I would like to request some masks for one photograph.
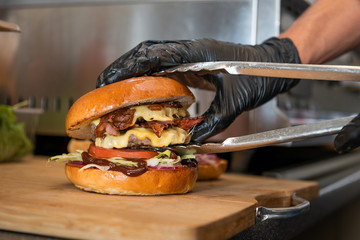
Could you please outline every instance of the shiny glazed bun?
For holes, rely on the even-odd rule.
[[[89,139],[92,137],[91,128],[91,121],[100,117],[108,113],[121,108],[143,104],[152,103],[157,103],[171,101],[176,101],[182,104],[183,108],[188,108],[195,100],[194,96],[188,88],[175,80],[164,77],[155,77],[149,76],[147,77],[137,77],[125,80],[96,89],[80,97],[71,107],[66,117],[65,126],[68,136],[79,139]]]
[[[227,167],[228,163],[226,160],[222,159],[217,163],[215,164],[200,164],[199,162],[198,169],[199,169],[198,174],[198,179],[196,180],[211,180],[216,179],[222,174],[225,172]]]
[[[87,169],[83,171],[80,171],[81,167],[67,163],[65,169],[67,178],[77,187],[86,191],[108,194],[127,195],[153,195],[176,194],[186,193],[192,190],[195,184],[197,176],[197,169],[195,168],[182,167],[175,169],[150,169],[145,173],[136,177],[129,177],[122,173],[117,171],[103,171],[96,169]]]

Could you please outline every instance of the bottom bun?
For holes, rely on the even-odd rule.
[[[199,171],[198,176],[198,180],[210,180],[217,179],[221,174],[225,172],[227,167],[228,163],[226,160],[222,159],[218,162],[220,163],[209,165],[211,164],[199,164],[198,167]]]
[[[136,177],[131,177],[127,176],[121,172],[115,171],[104,171],[97,169],[86,169],[80,172],[81,166],[78,166],[66,163],[65,170],[67,178],[77,187],[83,190],[105,194],[130,195],[155,195],[178,194],[186,193],[192,190],[195,184],[197,178],[198,172],[197,168],[181,167],[177,169],[148,169],[148,171],[141,175]]]

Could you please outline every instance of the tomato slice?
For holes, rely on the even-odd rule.
[[[148,159],[154,157],[158,155],[158,153],[154,151],[143,150],[123,149],[113,149],[115,148],[109,149],[95,146],[94,144],[91,144],[88,151],[91,156],[98,158],[104,158],[121,157],[127,159],[131,159],[129,158],[136,159]]]

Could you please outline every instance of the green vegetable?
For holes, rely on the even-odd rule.
[[[171,151],[170,150],[166,150],[163,152],[159,153],[159,155],[155,156],[155,158],[162,159],[170,159],[171,153]],[[185,155],[181,156],[181,159],[195,159],[195,155],[191,154],[187,154],[189,155]]]
[[[181,156],[181,159],[196,159],[196,156],[192,154],[188,154],[190,155],[185,155]]]
[[[73,153],[65,153],[61,155],[57,155],[49,158],[48,161],[64,162],[75,161],[83,161],[82,158],[81,153],[84,151],[77,150],[77,152]],[[119,166],[120,165],[135,166],[139,165],[137,163],[132,161],[128,161],[122,158],[118,157],[113,157],[115,158],[103,158],[114,163]]]
[[[25,127],[23,123],[18,123],[15,115],[13,111],[14,107],[9,106],[5,105],[0,105],[0,162],[9,161],[18,161],[20,158],[33,150],[33,146],[31,142],[27,137],[25,131]]]
[[[65,153],[61,155],[57,155],[49,158],[48,161],[64,162],[73,161],[82,161],[82,159],[81,155],[82,151],[79,150],[75,153],[71,153],[65,154]]]
[[[169,150],[165,150],[165,151],[160,153],[159,155],[155,156],[155,158],[160,158],[158,159],[164,158],[169,159],[171,155],[171,151]]]

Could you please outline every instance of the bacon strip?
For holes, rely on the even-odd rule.
[[[196,118],[183,118],[177,119],[173,121],[160,121],[144,122],[136,125],[135,127],[152,128],[153,132],[160,138],[163,131],[164,130],[169,128],[170,126],[177,127],[184,129],[185,131],[189,131],[192,128],[197,124],[203,121],[204,117],[198,117]]]
[[[181,128],[188,132],[192,128],[197,124],[203,121],[204,117],[188,118],[190,117],[176,119],[172,121],[155,121],[147,122],[139,120],[135,125],[131,126],[134,116],[136,109],[125,108],[123,109],[117,110],[106,115],[101,118],[99,123],[95,130],[96,137],[102,137],[106,132],[112,135],[119,135],[121,130],[124,130],[130,127],[132,128],[137,127],[147,128],[151,128],[154,133],[160,138],[162,134],[162,132],[172,126]],[[167,103],[172,107],[178,106],[174,103],[173,104]],[[156,108],[155,104],[153,107]]]
[[[162,133],[165,128],[168,128],[168,125],[167,124],[163,124],[160,122],[153,122],[149,123],[149,124],[153,131],[156,135],[156,136],[160,138]]]
[[[126,109],[121,109],[114,112],[110,116],[111,120],[116,128],[119,130],[124,130],[128,128],[132,123],[133,121],[134,115],[136,111],[135,109],[131,109],[125,108]]]
[[[132,123],[134,116],[136,110],[134,109],[125,108],[123,109],[117,110],[106,115],[101,118],[100,121],[99,125],[96,127],[95,132],[96,137],[102,137],[106,131],[112,135],[119,135],[121,130],[127,129]]]
[[[176,121],[174,125],[187,131],[194,127],[196,125],[203,121],[204,117],[198,117],[196,118],[183,118]]]

